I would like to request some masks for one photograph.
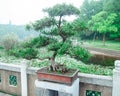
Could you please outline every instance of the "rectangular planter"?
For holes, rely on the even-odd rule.
[[[79,71],[75,69],[71,69],[70,72],[63,74],[52,72],[44,71],[48,68],[44,67],[46,68],[39,69],[37,72],[38,80],[41,80],[55,82],[59,83],[70,84],[71,85],[73,81],[77,79],[78,72]]]

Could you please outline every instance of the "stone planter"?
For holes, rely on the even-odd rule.
[[[79,71],[75,69],[71,69],[67,72],[63,74],[61,74],[57,72],[49,72],[46,67],[43,68],[38,70],[37,72],[38,80],[48,81],[53,82],[67,84],[71,85],[73,81],[77,79],[78,72]]]

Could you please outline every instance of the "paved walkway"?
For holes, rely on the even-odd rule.
[[[0,96],[13,96],[8,94],[2,93],[0,92]]]

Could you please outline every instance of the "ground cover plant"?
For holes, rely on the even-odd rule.
[[[107,66],[96,65],[90,64],[86,64],[81,61],[76,60],[67,55],[63,55],[65,56],[58,56],[56,57],[56,61],[62,64],[65,64],[68,68],[72,68],[79,69],[80,72],[83,73],[94,74],[101,75],[112,76],[113,68],[115,67]],[[1,54],[0,61],[1,62],[11,64],[20,64],[23,59],[24,58],[20,58],[13,56],[8,56],[6,52],[7,51],[0,50],[0,56]],[[28,60],[29,66],[30,67],[37,67],[39,68],[44,67],[49,65],[49,60],[47,59],[42,60],[36,59],[30,59],[32,60]],[[38,50],[39,52],[38,57],[40,58],[44,58],[50,56],[52,56],[52,52],[50,50],[48,53],[48,50],[44,48],[42,48]],[[45,52],[44,53],[44,54],[41,53]]]

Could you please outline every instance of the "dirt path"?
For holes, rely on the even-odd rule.
[[[82,46],[87,49],[92,53],[94,54],[98,54],[105,55],[112,56],[120,58],[120,51],[111,50],[107,49],[97,48],[94,47]]]

